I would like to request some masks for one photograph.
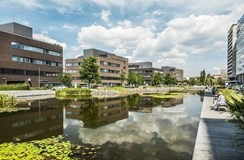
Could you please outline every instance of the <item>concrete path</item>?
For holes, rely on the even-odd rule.
[[[0,91],[0,93],[5,94],[13,95],[14,96],[18,99],[25,100],[33,100],[37,99],[54,98],[55,96],[55,91],[51,90],[23,90],[19,91]]]
[[[218,112],[219,111],[210,110],[210,107],[213,103],[213,95],[208,91],[205,95],[202,108],[200,121],[193,155],[193,160],[244,160],[244,130],[239,129],[238,125],[234,123],[229,121],[231,119],[231,115],[227,112],[222,111]]]

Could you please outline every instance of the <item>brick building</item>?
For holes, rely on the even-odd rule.
[[[52,85],[58,83],[57,77],[59,73],[63,73],[62,72],[63,50],[61,46],[56,44],[52,44],[33,39],[32,34],[32,28],[14,22],[11,23],[0,25],[0,84],[30,83],[29,84],[35,87]]]
[[[77,86],[86,84],[87,83],[81,81],[79,73],[83,60],[84,59],[89,57],[94,56],[97,58],[97,64],[99,65],[99,69],[98,72],[101,78],[102,84],[102,85],[107,86],[117,86],[121,85],[120,76],[121,72],[124,72],[127,76],[128,72],[128,59],[123,57],[118,56],[114,54],[99,50],[95,49],[85,49],[84,52],[84,56],[72,59],[66,59],[65,62],[65,67],[66,73],[70,74],[72,78],[72,84]]]

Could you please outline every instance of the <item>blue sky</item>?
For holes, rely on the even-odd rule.
[[[232,23],[237,23],[238,19],[244,14],[244,0],[223,0],[219,1],[201,0],[120,0],[32,0],[25,1],[21,0],[0,0],[0,24],[11,22],[15,22],[27,25],[33,28],[34,38],[55,43],[58,43],[64,47],[64,59],[76,57],[83,54],[83,49],[92,48],[96,48],[120,55],[129,58],[129,62],[135,62],[152,61],[154,67],[158,67],[168,65],[184,69],[184,77],[199,76],[201,70],[205,69],[207,73],[215,74],[219,74],[221,69],[226,69],[226,56],[227,32]]]

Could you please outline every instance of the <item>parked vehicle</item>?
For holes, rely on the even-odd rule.
[[[57,90],[67,88],[66,86],[60,85],[59,86],[55,86],[51,89],[53,90]]]

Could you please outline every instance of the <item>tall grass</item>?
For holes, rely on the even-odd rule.
[[[6,90],[29,90],[30,88],[31,87],[27,84],[1,84],[0,86],[0,90],[3,90],[1,91]]]

